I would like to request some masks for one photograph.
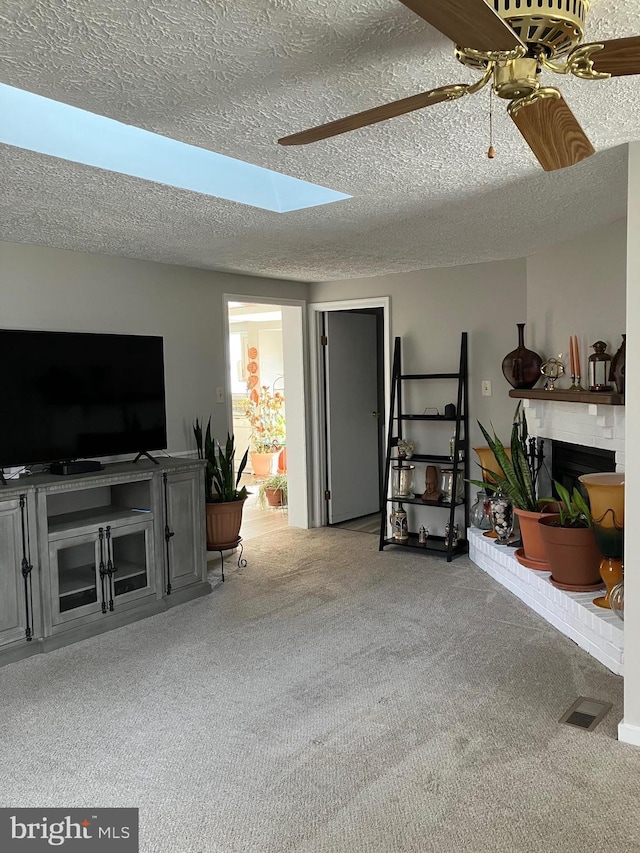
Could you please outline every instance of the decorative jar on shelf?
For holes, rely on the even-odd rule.
[[[622,342],[619,348],[611,360],[609,379],[614,382],[618,393],[624,395],[625,389],[625,370],[626,348],[626,334],[622,334]]]
[[[405,498],[413,498],[413,478],[415,469],[415,465],[402,464],[393,466],[393,493],[394,497]]]
[[[394,508],[389,517],[392,529],[392,538],[399,541],[405,541],[409,539],[407,513],[401,503],[398,507]]]
[[[459,539],[459,529],[458,524],[454,524],[452,534],[449,522],[447,522],[445,528],[445,544],[448,548],[450,544],[452,548],[455,548],[458,543]]]
[[[518,389],[531,389],[541,377],[540,368],[543,361],[539,354],[526,348],[524,342],[524,323],[518,323],[518,344],[517,348],[505,356],[502,363],[503,374],[512,387]]]
[[[497,536],[496,543],[499,545],[506,545],[513,531],[513,503],[510,497],[500,494],[496,494],[489,500],[490,514],[490,518],[493,529]]]
[[[452,496],[455,495],[455,500],[461,499],[464,494],[464,479],[461,471],[457,471],[457,477],[454,477],[454,469],[444,468],[440,472],[441,484],[440,482],[441,498],[444,503],[448,503],[452,502]]]
[[[472,526],[482,530],[491,530],[491,521],[488,513],[489,507],[489,496],[485,490],[481,490],[477,492],[476,501],[470,509],[470,522]]]

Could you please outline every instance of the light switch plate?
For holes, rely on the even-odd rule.
[[[492,382],[489,380],[482,380],[482,396],[492,396]]]
[[[216,387],[216,402],[219,403],[224,403],[225,399],[224,388],[220,387]]]

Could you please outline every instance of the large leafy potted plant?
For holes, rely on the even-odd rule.
[[[515,411],[510,444],[510,455],[506,452],[505,447],[492,428],[492,435],[481,423],[477,422],[494,456],[498,467],[496,471],[482,468],[484,481],[470,480],[471,483],[494,493],[506,496],[513,502],[514,512],[518,517],[523,546],[523,555],[517,555],[520,562],[529,567],[545,571],[549,570],[544,547],[537,522],[544,516],[557,512],[557,503],[551,498],[537,498],[537,478],[539,471],[539,461],[536,456],[529,438],[526,417],[519,401]]]
[[[538,521],[551,574],[551,583],[562,589],[573,591],[591,591],[602,585],[599,569],[602,556],[597,544],[590,510],[584,498],[575,487],[571,493],[561,484],[555,481],[554,486],[560,498],[559,513],[542,518]]]
[[[284,396],[279,392],[272,392],[268,386],[262,386],[259,391],[255,388],[246,400],[244,406],[245,415],[250,425],[251,464],[255,476],[266,477],[274,472],[275,459],[284,445],[286,436],[284,409]]]
[[[239,488],[240,480],[247,463],[248,451],[244,454],[236,472],[234,467],[235,459],[235,444],[234,437],[228,434],[224,447],[211,437],[211,419],[210,417],[203,436],[202,423],[196,418],[193,428],[199,458],[206,460],[205,485],[207,550],[218,550],[235,546],[239,538],[244,503],[248,495],[246,486]]]

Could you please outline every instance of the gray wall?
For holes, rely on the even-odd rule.
[[[535,254],[527,259],[527,311],[526,344],[545,357],[556,356],[562,351],[568,375],[570,371],[569,358],[569,335],[578,335],[583,374],[585,374],[587,357],[594,352],[590,345],[600,338],[608,343],[611,355],[619,348],[626,325],[626,270],[627,248],[626,221],[623,220]],[[559,387],[570,386],[569,378],[559,383]],[[586,387],[586,374],[581,383]]]
[[[457,369],[461,331],[469,332],[470,407],[470,435],[472,445],[485,443],[476,425],[476,419],[487,425],[491,420],[501,438],[508,439],[516,403],[508,395],[509,386],[502,374],[501,366],[504,356],[517,346],[516,323],[526,321],[526,264],[524,259],[429,270],[371,278],[311,284],[309,298],[311,303],[385,295],[391,296],[391,335],[403,337],[403,372],[450,372]],[[452,389],[432,392],[441,396],[443,400],[415,400],[416,404],[435,405],[452,401]],[[481,381],[489,379],[492,383],[492,397],[481,397]]]
[[[0,326],[14,328],[163,335],[164,339],[167,406],[168,450],[175,452],[194,447],[191,426],[196,415],[206,418],[212,413],[215,436],[224,438],[227,430],[227,407],[215,402],[215,388],[226,386],[223,325],[223,293],[231,293],[305,300],[308,291],[305,284],[218,273],[201,270],[23,244],[0,243]]]

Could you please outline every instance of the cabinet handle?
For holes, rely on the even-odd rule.
[[[30,540],[28,526],[28,517],[26,505],[26,496],[21,493],[19,501],[21,520],[22,550],[21,571],[24,583],[25,609],[26,624],[25,627],[25,640],[30,642],[33,638],[32,621],[33,609],[32,572],[33,567],[30,560]]]
[[[104,555],[104,528],[100,527],[98,531],[99,539],[99,548],[100,554],[99,567],[99,571],[101,582],[101,610],[104,615],[107,611],[106,598],[107,600],[106,580],[107,572]]]
[[[113,564],[113,549],[111,533],[111,527],[107,525],[106,530],[107,552],[107,567],[106,572],[108,576],[109,592],[109,611],[114,612],[114,588],[113,575],[117,570]]]
[[[169,523],[168,494],[168,480],[167,473],[163,472],[163,488],[165,523],[164,533],[166,554],[165,568],[166,576],[166,594],[170,595],[172,591],[171,578],[171,557],[169,544],[170,540],[174,535],[174,532],[170,530]]]

